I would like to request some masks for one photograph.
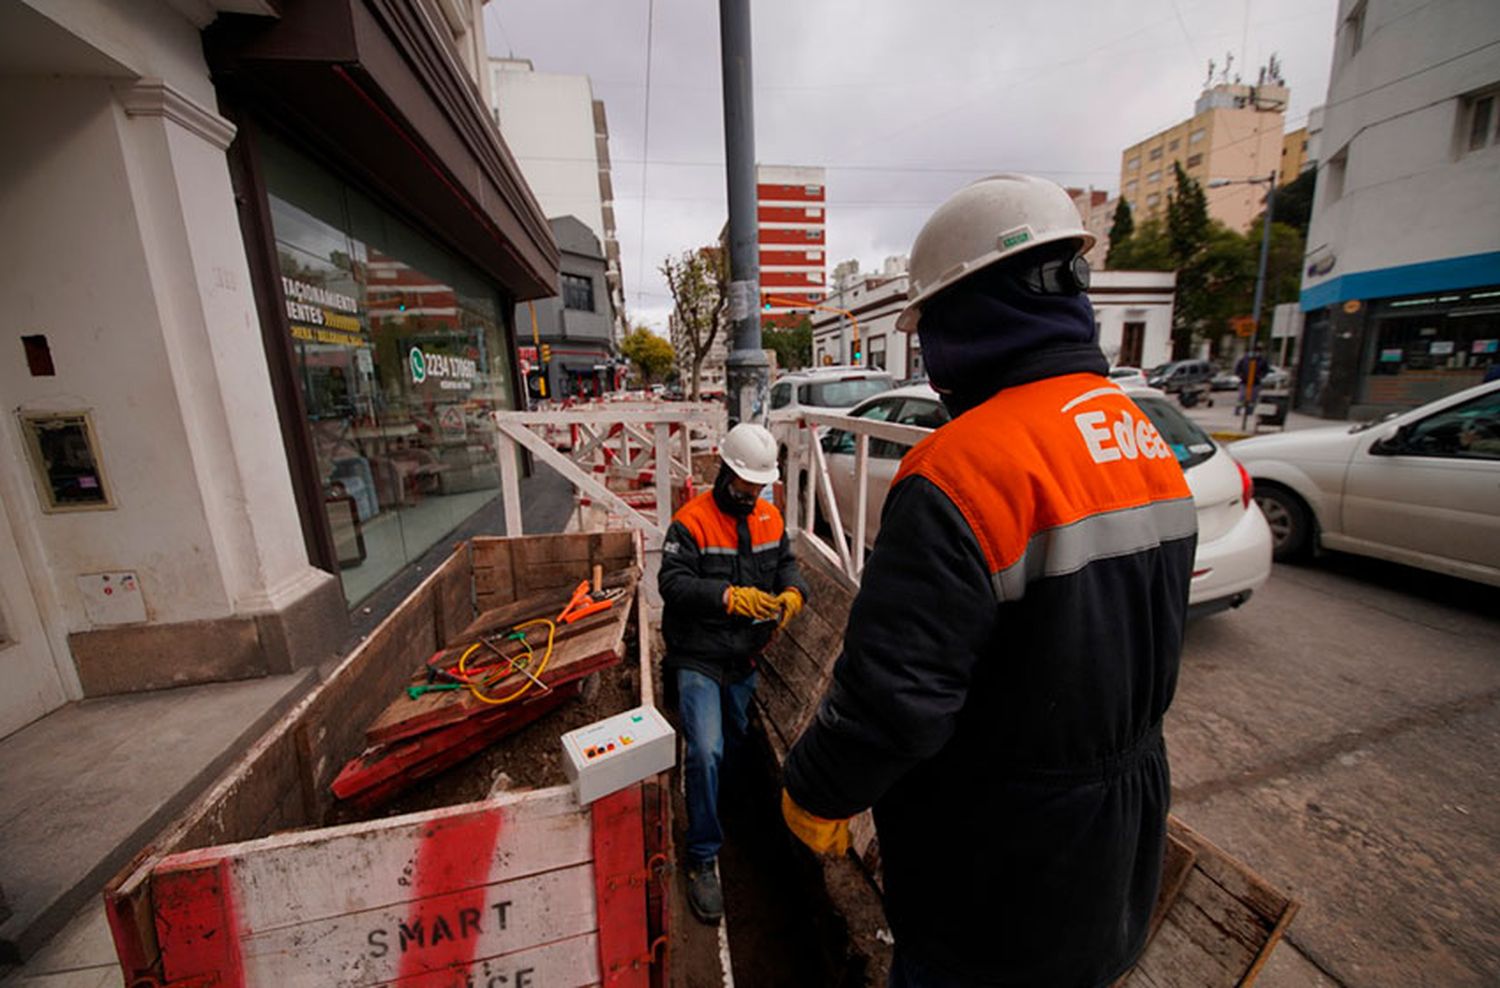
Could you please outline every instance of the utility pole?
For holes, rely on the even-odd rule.
[[[732,333],[732,347],[726,362],[726,395],[729,421],[765,423],[768,411],[769,365],[762,350],[759,295],[754,128],[751,45],[750,0],[719,0],[729,225],[730,279],[727,311]]]
[[[1255,358],[1259,351],[1260,333],[1260,319],[1263,301],[1277,176],[1274,171],[1265,179],[1268,189],[1264,214],[1263,231],[1252,309],[1254,327],[1250,349],[1251,359],[1248,365],[1250,379],[1245,382],[1245,404],[1242,411],[1241,432],[1246,431],[1254,402],[1256,373],[1261,361]]]

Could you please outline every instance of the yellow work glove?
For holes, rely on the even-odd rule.
[[[778,627],[783,628],[798,614],[804,605],[804,600],[800,591],[795,588],[790,587],[785,589],[775,598],[781,609],[781,618]]]
[[[781,606],[777,598],[756,587],[729,586],[726,603],[727,614],[749,617],[754,620],[765,620],[774,619],[779,616]]]
[[[820,854],[844,855],[850,848],[849,820],[829,820],[815,816],[803,809],[792,799],[787,791],[783,788],[782,799],[783,817],[792,833],[812,850]]]

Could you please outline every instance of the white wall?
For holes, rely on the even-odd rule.
[[[1118,363],[1123,336],[1125,322],[1145,322],[1145,335],[1142,346],[1141,367],[1150,368],[1171,360],[1171,328],[1176,274],[1172,272],[1105,271],[1093,273],[1090,296],[1099,332],[1099,345],[1112,365]]]
[[[1500,5],[1491,0],[1457,0],[1425,5],[1412,0],[1371,0],[1367,10],[1363,46],[1350,58],[1342,30],[1339,36],[1320,140],[1319,174],[1308,244],[1310,262],[1333,256],[1333,268],[1303,280],[1304,291],[1338,276],[1393,266],[1500,250],[1500,147],[1459,155],[1456,148],[1460,95],[1500,81]],[[1329,161],[1342,152],[1348,153],[1341,198],[1330,196]],[[1340,0],[1340,25],[1354,3]],[[1457,57],[1488,42],[1489,48]]]
[[[499,129],[545,215],[550,218],[571,214],[586,224],[602,244],[606,238],[603,217],[590,83],[587,76],[543,73],[507,66],[507,60],[491,59],[491,96],[499,117]]]
[[[69,632],[89,629],[75,577],[105,569],[137,572],[151,621],[176,622],[258,612],[283,606],[334,578],[308,565],[277,420],[224,151],[233,129],[216,116],[197,29],[165,6],[144,1],[130,6],[81,2],[61,7],[79,42],[110,52],[125,73],[167,81],[138,84],[124,79],[12,77],[0,81],[0,129],[12,136],[0,161],[0,284],[9,302],[0,318],[0,338],[45,333],[58,371],[56,377],[32,377],[22,361],[0,361],[0,396],[8,409],[90,410],[116,507],[108,511],[44,514],[24,463],[19,425],[13,414],[3,417],[5,468],[29,479],[20,486],[19,522],[42,558],[29,568]]]

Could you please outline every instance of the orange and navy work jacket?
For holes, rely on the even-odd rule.
[[[982,983],[1025,985],[1108,985],[1142,949],[1159,878],[1170,783],[1160,724],[1175,690],[1196,541],[1195,507],[1175,455],[1144,413],[1104,376],[1102,354],[1049,355],[1028,379],[1004,387],[912,448],[900,467],[847,624],[844,647],[817,716],[787,757],[784,780],[792,799],[814,815],[840,820],[873,805],[882,854],[887,912],[895,937],[937,968]]]
[[[807,590],[798,571],[779,510],[764,500],[758,500],[749,515],[737,518],[720,510],[710,490],[693,498],[675,514],[664,541],[658,587],[664,603],[663,624],[667,665],[695,669],[721,681],[741,679],[753,670],[754,658],[764,649],[777,625],[775,621],[755,622],[746,617],[728,614],[722,597],[729,586],[753,586],[774,594],[793,586],[807,598]]]

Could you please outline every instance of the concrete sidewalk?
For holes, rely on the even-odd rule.
[[[0,885],[12,913],[0,926],[0,983],[28,988],[91,988],[122,983],[103,909],[102,886],[200,794],[328,670],[308,669],[292,675],[86,700],[70,704],[0,740]],[[498,497],[352,612],[346,653],[409,593],[463,538],[504,532],[502,507]],[[528,534],[561,531],[574,512],[572,492],[561,476],[542,466],[521,484],[523,523]]]
[[[1287,412],[1285,427],[1258,425],[1258,416],[1250,415],[1247,422],[1236,410],[1237,394],[1231,390],[1211,393],[1212,407],[1200,403],[1191,408],[1182,408],[1176,398],[1171,399],[1187,417],[1221,441],[1230,442],[1247,436],[1332,426],[1349,427],[1353,422],[1321,418],[1292,411]]]

